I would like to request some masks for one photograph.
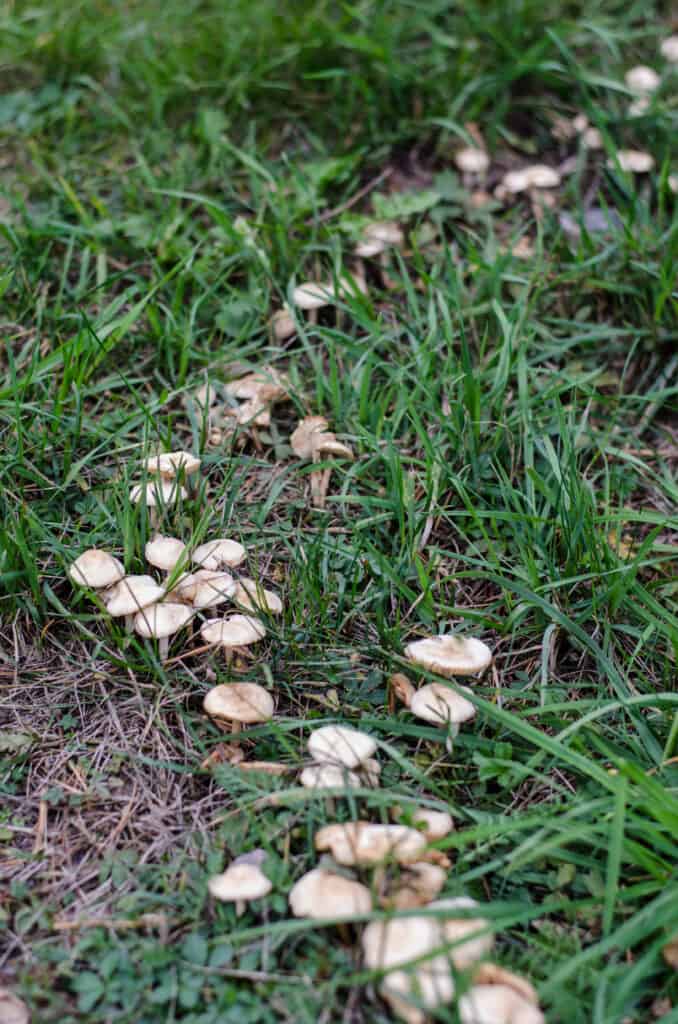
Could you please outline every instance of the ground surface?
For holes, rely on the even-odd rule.
[[[658,47],[673,26],[661,3],[363,3],[353,6],[253,2],[10,3],[0,4],[1,261],[0,518],[0,758],[0,978],[31,1004],[36,1021],[368,1022],[389,1020],[351,936],[291,921],[285,897],[293,881],[316,862],[312,834],[329,817],[326,803],[296,788],[310,725],[336,719],[362,725],[381,741],[382,786],[357,800],[338,800],[336,815],[387,817],[392,806],[418,800],[452,809],[458,830],[441,844],[454,863],[444,893],[475,895],[497,928],[497,960],[531,978],[553,1023],[678,1021],[676,977],[660,952],[678,925],[676,859],[678,824],[676,289],[677,204],[666,177],[678,171],[676,82]],[[150,523],[127,499],[145,454],[160,448],[188,447],[204,456],[200,489],[163,523],[182,538],[229,534],[247,545],[250,571],[282,593],[286,612],[240,674],[184,637],[163,667],[154,648],[109,622],[65,577],[67,563],[87,546],[106,546],[138,573]],[[452,629],[481,637],[495,649],[495,668],[474,690],[478,714],[446,754],[439,731],[388,705],[387,683],[410,639]],[[200,765],[224,738],[200,710],[205,690],[236,675],[267,684],[278,701],[275,723],[247,734],[247,757],[286,762],[292,774],[277,778]],[[366,266],[368,294],[347,299],[277,343],[268,324],[298,282],[357,273],[351,250],[366,216],[395,217],[407,235],[402,249]],[[190,397],[198,387],[268,363],[290,375],[290,399],[276,406],[270,430],[215,439]],[[479,131],[491,155],[490,194],[506,170],[539,159],[564,174],[552,209],[527,199],[474,205],[452,159]],[[326,509],[311,506],[308,466],[293,457],[287,440],[299,417],[323,414],[357,457],[334,466]],[[274,892],[241,916],[207,898],[206,879],[237,854],[262,847]],[[624,71],[645,62],[664,74],[661,89],[643,117],[629,117]],[[554,119],[584,112],[603,135],[603,152],[553,138]],[[605,165],[621,145],[650,150],[655,170],[635,179]]]

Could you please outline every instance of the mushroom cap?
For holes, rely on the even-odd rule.
[[[410,1024],[425,1024],[430,1018],[427,1012],[452,1001],[455,990],[454,977],[447,958],[443,955],[437,955],[412,967],[408,970],[397,970],[389,972],[380,983],[379,992],[390,1005],[394,1013]]]
[[[452,945],[447,954],[458,969],[464,969],[481,960],[489,954],[494,944],[493,933],[484,930],[489,928],[489,922],[481,917],[473,918],[469,917],[455,918],[454,912],[460,910],[471,910],[479,905],[469,897],[445,898],[429,904],[430,909],[442,909],[450,913],[438,918],[444,941]],[[481,935],[476,933],[484,931]]]
[[[657,90],[661,82],[660,76],[651,67],[640,65],[630,69],[626,73],[624,77],[625,84],[630,91],[638,95],[649,94]]]
[[[137,612],[134,621],[134,629],[141,636],[147,638],[162,638],[171,636],[180,631],[188,622],[192,616],[191,610],[184,604],[168,602],[162,602]]]
[[[289,308],[285,307],[275,312],[271,318],[271,324],[275,338],[279,341],[283,341],[295,334],[296,330],[296,324],[293,316]]]
[[[363,784],[370,787],[376,788],[379,784],[381,772],[381,765],[377,759],[370,757],[361,762],[358,770],[360,779]]]
[[[406,917],[395,917],[388,919],[371,921],[364,929],[361,940],[365,965],[372,970],[381,970],[400,967],[413,960],[420,958],[441,945],[439,928],[434,917],[414,915]]]
[[[321,789],[353,787],[359,787],[362,781],[359,775],[337,764],[319,764],[305,767],[301,773],[300,778],[301,785],[305,788],[314,789]]]
[[[159,602],[165,595],[164,589],[149,575],[131,575],[125,577],[112,588],[106,602],[106,610],[113,617],[118,617],[136,614],[141,609]]]
[[[539,1008],[524,998],[508,985],[499,985],[479,984],[471,987],[459,1000],[458,1009],[462,1024],[544,1024],[545,1019]]]
[[[663,40],[660,46],[661,55],[670,62],[678,62],[678,35],[672,35]]]
[[[181,471],[187,476],[194,474],[200,468],[201,460],[189,452],[180,450],[164,453],[148,458],[145,465],[147,473],[156,474],[169,479],[176,477]]]
[[[344,726],[334,725],[327,725],[314,730],[310,735],[307,745],[309,752],[316,761],[338,764],[350,769],[358,768],[366,759],[371,757],[377,749],[376,741],[369,735],[358,730]]]
[[[121,580],[125,574],[123,564],[107,552],[100,549],[93,548],[87,550],[75,559],[68,569],[68,573],[72,581],[78,585],[97,589],[109,587]]]
[[[204,641],[209,644],[226,648],[235,647],[245,647],[261,640],[267,633],[262,623],[250,616],[235,614],[222,619],[212,619],[205,622],[201,628],[201,635]]]
[[[394,221],[375,221],[366,225],[355,248],[355,254],[362,258],[368,258],[381,253],[390,247],[402,245],[404,239],[404,235],[399,225]]]
[[[243,682],[241,683],[223,684],[213,687],[206,695],[203,702],[203,708],[209,716],[219,720],[249,724],[261,723],[271,719],[274,712],[274,702],[268,691],[258,684]]]
[[[281,599],[275,592],[264,589],[254,579],[242,578],[237,583],[233,599],[235,603],[251,611],[260,610],[272,614],[282,614],[283,606]]]
[[[443,684],[433,683],[420,688],[413,697],[409,708],[410,712],[417,717],[436,725],[447,724],[459,724],[473,718],[476,713],[474,705],[460,694]],[[469,691],[467,687],[458,687]]]
[[[347,866],[375,864],[387,858],[403,863],[416,861],[426,846],[426,839],[422,834],[406,826],[375,824],[365,821],[356,821],[343,824],[334,824],[323,827],[315,834],[315,849],[322,850],[330,849],[336,862]]]
[[[7,988],[0,987],[0,1024],[29,1024],[30,1018],[30,1013],[27,1005]]]
[[[527,190],[530,186],[530,179],[525,169],[520,169],[507,172],[502,179],[501,183],[505,190],[513,195]]]
[[[582,141],[585,147],[592,149],[602,149],[604,144],[601,132],[596,127],[593,126],[586,128],[582,135]]]
[[[311,459],[314,453],[314,434],[326,432],[329,427],[328,421],[323,416],[309,416],[300,420],[294,431],[290,436],[290,443],[293,451],[296,456],[303,459]]]
[[[370,891],[365,885],[317,867],[304,875],[292,887],[288,898],[290,907],[294,916],[318,919],[327,918],[338,918],[369,913],[372,908],[372,899]]]
[[[148,507],[164,506],[172,504],[187,497],[187,491],[183,486],[179,486],[176,480],[160,476],[160,479],[152,479],[143,484],[137,484],[131,488],[129,496],[134,505],[143,502]]]
[[[194,551],[192,557],[193,563],[206,570],[217,570],[226,566],[235,567],[239,565],[244,561],[246,554],[244,546],[238,542],[228,538],[217,538],[198,546]]]
[[[257,399],[263,402],[270,403],[283,397],[287,393],[288,380],[271,366],[265,366],[260,369],[224,385],[225,393],[241,400],[248,400]]]
[[[439,895],[445,883],[447,876],[446,871],[439,865],[423,861],[402,866],[398,877],[391,881],[381,899],[382,906],[396,909],[405,910],[427,905]]]
[[[467,146],[457,151],[454,157],[455,163],[459,170],[466,173],[481,174],[488,170],[490,163],[489,157],[485,150],[479,147],[473,146]]]
[[[516,194],[525,191],[530,188],[545,189],[557,187],[560,183],[560,175],[555,169],[543,164],[535,164],[522,169],[511,171],[504,175],[502,182],[505,189],[510,193]]]
[[[404,809],[398,806],[394,810],[398,817],[408,812],[414,824],[419,827],[423,826],[423,833],[429,842],[443,838],[454,830],[454,823],[451,815],[445,811],[438,811],[423,807],[414,808],[410,807]]]
[[[192,604],[197,609],[203,609],[217,606],[224,603],[236,594],[236,583],[232,576],[227,572],[215,570],[199,570],[193,574],[195,581],[195,586],[193,590]]]
[[[616,156],[616,162],[614,158],[608,159],[608,167],[614,169],[617,161],[622,171],[641,174],[642,173],[648,173],[654,166],[654,158],[648,153],[636,150],[618,150]]]
[[[150,565],[165,571],[172,571],[183,556],[186,550],[186,545],[179,539],[160,535],[156,535],[145,545],[144,554]]]
[[[475,638],[458,637],[452,634],[442,634],[412,642],[405,647],[405,655],[409,660],[429,671],[448,677],[460,675],[479,675],[488,668],[492,661],[492,653],[489,647],[481,641]]]
[[[230,902],[246,901],[258,899],[268,894],[272,888],[272,884],[255,863],[232,863],[225,873],[211,877],[208,881],[208,888],[211,895],[218,900]]]
[[[334,288],[332,283],[305,282],[295,288],[293,292],[293,301],[295,305],[304,310],[318,309],[333,303],[336,297]]]

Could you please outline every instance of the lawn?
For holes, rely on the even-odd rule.
[[[398,1019],[378,992],[384,979],[360,955],[365,921],[389,916],[379,906],[338,926],[292,915],[287,894],[307,870],[336,865],[313,845],[322,825],[359,819],[412,822],[412,808],[450,811],[457,827],[432,847],[447,869],[442,897],[473,896],[496,935],[492,961],[532,982],[548,1024],[676,1024],[678,907],[678,204],[678,67],[660,49],[678,25],[665,3],[406,0],[275,2],[271,0],[0,0],[0,983],[30,1006],[33,1022],[103,1021],[121,1024],[381,1024]],[[143,550],[157,527],[191,545],[229,536],[247,551],[239,571],[281,595],[283,615],[263,614],[267,637],[231,660],[201,641],[199,626],[172,639],[168,659],[68,577],[69,564],[88,547],[111,551],[131,574],[148,573]],[[493,650],[492,667],[478,678],[459,678],[476,713],[453,738],[397,701],[394,672],[419,686],[438,678],[405,658],[407,644],[441,632],[480,639]],[[298,783],[313,729],[335,722],[372,734],[382,770],[378,785],[317,792]],[[275,700],[275,717],[240,733],[240,757],[283,764],[282,775],[242,769],[227,735],[202,709],[208,689],[232,681],[261,683]],[[154,512],[129,498],[149,456],[181,448],[203,460],[183,499]],[[210,896],[207,880],[253,850],[272,892],[240,909]],[[241,422],[228,383],[265,367],[285,380],[267,423]],[[328,446],[315,463],[295,455],[290,436],[303,417],[322,416],[348,454]],[[506,192],[505,174],[538,163],[557,170],[557,186]],[[377,256],[355,254],[372,221],[394,221],[403,239]],[[658,88],[639,97],[624,77],[637,64],[659,72]],[[479,175],[459,170],[456,155],[468,145],[486,150],[490,167]],[[305,313],[296,287],[323,281],[333,301]],[[648,173],[624,171],[622,150],[650,153]],[[429,1019],[458,1022],[458,1001],[446,1001]],[[377,871],[339,869],[377,890]],[[471,984],[469,971],[454,972],[458,995]],[[286,334],[274,314],[287,309],[293,321]],[[578,114],[597,132],[588,145]]]

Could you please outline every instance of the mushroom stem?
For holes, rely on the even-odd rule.
[[[158,647],[159,657],[161,662],[165,662],[167,660],[169,652],[169,636],[159,638]]]
[[[124,624],[126,632],[130,633],[133,631],[134,623],[134,614],[124,615]]]
[[[158,514],[155,506],[150,506],[148,509],[149,521],[150,525],[154,528],[156,528],[158,524]]]
[[[452,753],[454,740],[459,734],[460,728],[459,723],[448,722],[447,738],[446,739],[445,748],[448,753]]]
[[[246,902],[243,900],[237,900],[235,904],[235,908],[236,916],[239,917],[243,914],[246,908]]]
[[[242,726],[239,721],[232,721],[231,726],[231,733],[235,738],[241,732]]]

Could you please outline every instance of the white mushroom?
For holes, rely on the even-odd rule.
[[[68,569],[68,573],[72,581],[80,586],[85,586],[94,589],[103,589],[111,586],[121,580],[125,576],[123,564],[107,552],[102,550],[93,548],[87,550],[77,557]]]
[[[192,614],[191,610],[183,604],[167,602],[163,602],[141,610],[136,615],[134,619],[134,627],[136,632],[143,637],[149,639],[155,638],[159,640],[158,648],[160,660],[167,660],[169,645],[169,638],[178,632],[190,621]]]
[[[159,535],[155,535],[145,546],[144,552],[146,560],[151,565],[159,569],[170,572],[174,569],[184,556],[186,551],[186,546],[180,539]]]
[[[271,318],[271,325],[275,339],[278,341],[283,341],[292,336],[296,333],[296,323],[292,314],[288,307],[284,306],[283,308],[275,312]]]
[[[413,697],[409,707],[410,712],[417,717],[436,725],[446,725],[448,732],[448,742],[458,734],[460,724],[473,718],[476,713],[474,705],[459,693],[445,684],[433,683],[420,688]],[[458,687],[469,692],[468,688]]]
[[[678,62],[678,35],[672,35],[663,40],[660,46],[661,55],[670,62],[674,63]]]
[[[30,1020],[30,1013],[27,1005],[7,988],[0,987],[0,1024],[29,1024]]]
[[[152,524],[156,523],[157,517],[156,508],[164,509],[187,497],[187,490],[174,479],[161,477],[148,480],[145,484],[139,484],[132,487],[129,494],[130,501],[135,504],[145,504],[150,510],[150,520]]]
[[[446,677],[461,676],[474,676],[482,674],[492,662],[492,653],[489,647],[478,639],[458,637],[451,634],[443,634],[414,641],[406,646],[405,655],[408,659],[426,670]]]
[[[482,175],[487,171],[490,165],[489,157],[485,150],[479,147],[473,146],[466,146],[456,152],[454,158],[457,168],[465,174],[470,175]]]
[[[457,897],[439,900],[428,905],[429,909],[444,910],[444,914],[438,918],[444,941],[449,944],[448,952],[452,961],[459,970],[465,969],[482,960],[490,953],[494,943],[494,938],[487,920],[480,917],[454,917],[455,913],[466,910],[473,911],[478,905],[476,901],[468,897]]]
[[[348,459],[353,459],[353,453],[350,447],[338,441],[335,434],[329,430],[329,424],[323,416],[315,416],[302,419],[290,437],[290,444],[295,455],[301,459],[319,462],[325,457],[332,456]],[[311,474],[311,491],[314,507],[324,508],[332,468],[328,468],[323,471],[314,470]]]
[[[235,614],[222,619],[214,619],[206,621],[201,628],[201,635],[204,641],[209,645],[221,647],[224,651],[228,660],[230,654],[234,649],[246,648],[262,639],[266,634],[266,629],[260,621],[250,616]]]
[[[541,189],[549,189],[557,187],[561,182],[560,174],[555,169],[543,164],[535,164],[522,169],[509,172],[502,178],[502,187],[511,194],[517,194],[532,188]]]
[[[545,1019],[540,1009],[507,985],[493,985],[479,984],[471,987],[459,1000],[458,1009],[462,1024],[545,1024]]]
[[[362,781],[359,775],[337,764],[321,764],[308,766],[301,771],[300,780],[301,784],[304,788],[315,789],[341,789],[347,787],[359,787]]]
[[[303,310],[315,310],[334,303],[336,297],[333,285],[328,283],[305,282],[295,288],[293,292],[293,301],[296,306]]]
[[[124,617],[126,630],[132,631],[134,617],[137,612],[158,602],[164,597],[165,591],[150,575],[132,575],[124,578],[112,587],[108,593],[105,604],[108,614],[114,617]]]
[[[379,893],[379,902],[383,907],[402,910],[406,910],[427,905],[439,895],[447,878],[447,873],[441,866],[425,861],[400,866],[397,876],[391,878],[381,869],[381,875],[375,876],[375,886]]]
[[[355,248],[355,255],[361,258],[368,258],[382,254],[389,248],[402,245],[404,241],[404,235],[399,225],[393,221],[378,221],[367,224],[362,231],[360,239]]]
[[[244,682],[243,683],[223,684],[213,687],[206,695],[203,702],[204,711],[216,721],[230,725],[233,733],[239,732],[242,725],[260,724],[271,719],[274,712],[274,704],[271,695],[259,684]]]
[[[147,473],[152,475],[157,474],[167,479],[176,478],[181,472],[187,477],[197,472],[201,464],[201,460],[190,452],[182,451],[172,451],[148,458],[145,465]]]
[[[289,904],[294,916],[313,919],[340,918],[369,913],[372,908],[372,898],[369,889],[364,885],[358,882],[319,868],[308,872],[297,881],[289,893]]]
[[[268,894],[272,888],[272,883],[262,872],[257,864],[249,863],[233,863],[223,874],[212,876],[208,881],[208,889],[212,896],[221,901],[236,902],[236,912],[238,916],[243,913],[246,903],[260,898]]]
[[[233,598],[234,602],[249,611],[261,610],[269,614],[282,614],[283,606],[281,599],[275,592],[263,588],[254,579],[242,578],[238,581]]]
[[[316,849],[320,851],[330,849],[336,862],[343,865],[370,865],[389,859],[404,863],[416,861],[420,857],[426,846],[426,839],[421,833],[405,826],[375,824],[365,821],[355,821],[342,824],[332,824],[320,829],[315,836]]]
[[[615,169],[618,164],[622,171],[627,172],[641,174],[650,172],[654,166],[654,158],[648,153],[642,151],[632,150],[618,150],[616,154],[616,159],[613,157],[608,159],[608,167]]]
[[[191,584],[193,588],[192,604],[194,608],[201,610],[217,606],[234,597],[236,590],[236,583],[232,576],[228,573],[216,570],[199,570],[195,573],[191,574],[194,578]]]
[[[625,83],[629,91],[637,95],[648,95],[656,91],[659,87],[661,80],[659,76],[651,67],[640,65],[629,70],[625,75]]]
[[[366,733],[345,726],[333,725],[327,725],[314,730],[310,735],[307,746],[310,753],[315,760],[322,762],[339,764],[349,769],[356,769],[376,751],[376,741]]]
[[[246,556],[245,548],[238,542],[228,538],[218,538],[199,545],[194,551],[192,557],[193,563],[206,570],[216,570],[226,567],[235,567],[241,564]]]
[[[395,807],[392,813],[396,818],[409,817],[415,826],[421,827],[424,834],[429,842],[433,842],[443,838],[454,830],[454,823],[451,815],[445,811],[438,811],[424,807]]]

